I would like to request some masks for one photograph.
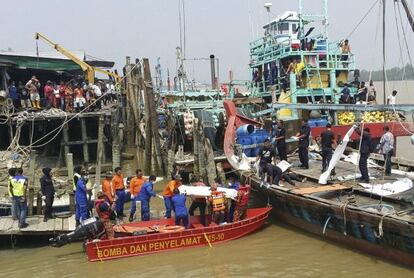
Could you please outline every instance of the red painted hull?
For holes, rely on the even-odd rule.
[[[382,123],[367,123],[363,126],[370,129],[370,133],[373,139],[380,138],[384,133],[383,129],[384,125],[389,126],[390,130],[395,137],[402,136],[409,136],[412,134],[406,130],[414,131],[414,127],[412,123],[406,122],[387,122],[386,124]],[[344,125],[342,126],[332,126],[332,131],[336,134],[344,136],[351,127],[351,125]],[[321,135],[320,134],[327,128],[323,127],[312,127],[312,136],[316,137]],[[353,133],[351,137],[352,140],[360,139],[358,134]]]
[[[248,209],[247,214],[247,218],[238,222],[217,226],[194,228],[168,233],[157,233],[146,235],[120,237],[110,240],[103,240],[96,242],[86,242],[86,252],[89,261],[100,261],[127,257],[144,255],[199,246],[207,246],[210,244],[215,244],[225,242],[239,238],[258,230],[265,222],[271,210],[270,206],[264,208]],[[143,227],[155,225],[166,225],[164,224],[174,225],[172,219],[166,219],[166,220],[132,223],[128,225],[139,227]],[[190,223],[197,223],[197,217],[190,218]]]

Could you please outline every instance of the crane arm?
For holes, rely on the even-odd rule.
[[[63,47],[58,44],[55,43],[45,36],[39,33],[35,33],[35,38],[36,40],[41,39],[52,46],[53,48],[74,62],[80,66],[81,68],[86,74],[87,79],[89,83],[94,83],[94,81],[95,69],[91,66],[67,50]]]
[[[121,81],[121,76],[118,75],[118,74],[110,72],[111,71],[104,70],[99,68],[93,67],[96,72],[99,72],[107,75],[110,76],[114,77],[114,78],[117,84],[118,83]]]
[[[410,26],[413,32],[414,32],[414,18],[412,13],[410,9],[406,0],[400,0],[403,7],[407,16]],[[399,0],[394,0],[397,1]]]

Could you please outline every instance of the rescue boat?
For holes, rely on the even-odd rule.
[[[90,240],[86,242],[86,252],[88,260],[92,262],[151,254],[194,247],[209,246],[240,238],[256,231],[262,227],[266,221],[271,210],[270,207],[248,209],[246,219],[236,222],[219,225],[212,223],[206,219],[208,225],[204,226],[200,224],[200,220],[198,216],[190,217],[190,229],[185,229],[180,226],[175,226],[173,218],[140,222],[134,222],[115,226],[116,237],[112,239]]]

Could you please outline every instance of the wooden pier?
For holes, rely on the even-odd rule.
[[[57,234],[66,233],[70,232],[74,230],[76,226],[75,216],[73,215],[67,218],[58,218],[50,219],[46,222],[43,222],[43,216],[37,215],[26,218],[26,222],[30,225],[28,227],[21,229],[18,226],[18,220],[13,220],[11,216],[0,217],[0,236],[9,235],[35,235],[52,236]]]

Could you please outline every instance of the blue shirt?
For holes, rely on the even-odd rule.
[[[75,197],[77,202],[87,202],[87,192],[86,183],[84,179],[83,178],[79,178],[76,184],[76,188]]]
[[[10,99],[14,100],[18,100],[17,88],[13,85],[10,85],[8,88],[9,95]]]
[[[156,194],[153,190],[153,183],[149,181],[146,181],[143,185],[138,195],[138,200],[148,200],[152,197],[155,197],[156,195]]]
[[[186,195],[176,194],[172,196],[172,201],[175,211],[175,215],[178,216],[184,216],[188,215],[186,205]]]

